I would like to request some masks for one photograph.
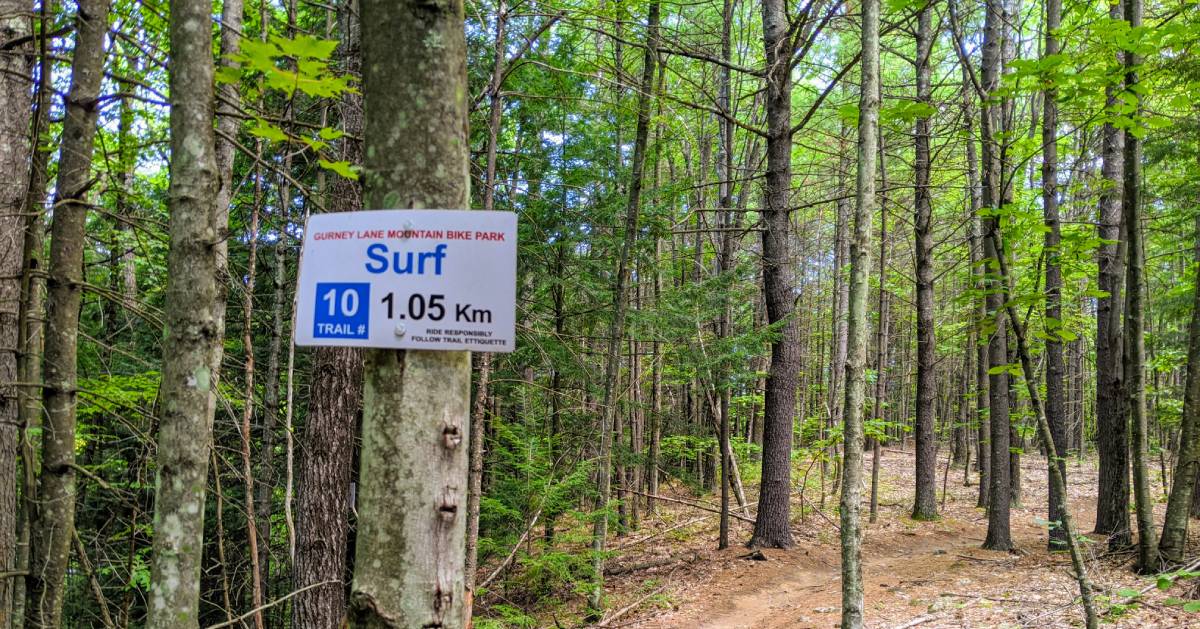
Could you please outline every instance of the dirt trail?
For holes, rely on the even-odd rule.
[[[1066,554],[1051,555],[1045,551],[1046,533],[1038,518],[1045,518],[1045,460],[1027,456],[1023,462],[1024,507],[1012,511],[1013,536],[1020,552],[1013,554],[981,550],[987,522],[983,511],[974,507],[977,487],[963,487],[960,469],[952,471],[941,521],[916,523],[907,517],[911,455],[895,452],[884,456],[879,522],[866,525],[863,556],[867,618],[869,627],[899,627],[915,621],[917,627],[1068,627],[1081,625],[1081,612],[1069,604],[1077,594]],[[708,553],[704,569],[677,570],[666,574],[671,609],[650,610],[620,626],[722,629],[828,628],[837,626],[840,616],[840,567],[838,535],[831,522],[811,513],[797,528],[797,547],[787,551],[766,551],[767,561],[746,560],[743,547]],[[1200,617],[1161,605],[1162,593],[1148,593],[1148,603],[1114,619],[1110,626],[1139,628],[1200,627]],[[1071,464],[1069,469],[1072,510],[1078,529],[1090,532],[1094,517],[1095,473],[1090,467]],[[1151,582],[1135,576],[1115,558],[1091,562],[1097,585],[1113,593],[1120,588],[1141,588]],[[1102,544],[1094,544],[1090,553],[1100,553]]]

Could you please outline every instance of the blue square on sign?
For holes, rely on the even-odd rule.
[[[337,339],[367,339],[369,331],[370,283],[316,283],[316,302],[314,312],[314,338]]]

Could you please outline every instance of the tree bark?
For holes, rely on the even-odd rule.
[[[351,483],[356,419],[359,411],[362,382],[362,351],[354,348],[320,348],[315,352],[310,407],[302,443],[303,447],[299,469],[297,505],[298,521],[296,555],[293,570],[293,588],[302,591],[296,595],[293,610],[293,626],[320,629],[338,629],[346,613],[345,580],[350,513]],[[352,181],[342,186],[347,205],[361,205],[361,193]],[[335,192],[331,200],[342,196]]]
[[[789,21],[784,0],[764,0],[762,5],[767,76],[766,100],[767,120],[767,164],[762,239],[762,269],[768,324],[780,326],[779,335],[771,344],[771,359],[764,398],[763,463],[757,516],[750,546],[787,549],[794,544],[790,529],[791,451],[797,381],[800,359],[797,344],[797,327],[792,315],[795,298],[789,249],[791,164],[791,54]]]
[[[21,361],[20,318],[26,223],[22,212],[29,184],[32,79],[26,57],[33,48],[25,44],[0,57],[0,565],[6,570],[18,570],[17,532],[18,494],[17,460],[21,408],[28,393],[23,391],[19,365]],[[22,14],[28,11],[30,4],[19,0],[0,0],[0,47],[7,48],[9,43],[29,36],[29,21]],[[0,627],[9,627],[17,576],[0,577]]]
[[[1066,476],[1061,473],[1056,445],[1037,387],[1037,377],[1026,341],[1023,328],[1012,303],[1006,301],[1005,306],[1015,338],[1017,352],[1022,368],[1028,396],[1038,423],[1039,435],[1046,445],[1049,481],[1055,487],[1054,492],[1063,498],[1061,527],[1065,533],[1064,540],[1071,557],[1073,571],[1078,586],[1085,615],[1085,624],[1088,629],[1098,629],[1099,619],[1092,598],[1092,589],[1087,576],[1085,559],[1079,546],[1066,503]],[[996,258],[1002,281],[1007,285],[1010,277],[1002,245],[995,231],[989,235],[989,245],[1001,254]]]
[[[224,241],[227,226],[216,200],[220,184],[215,152],[212,43],[210,34],[211,4],[194,0],[176,0],[171,7],[169,32],[172,55],[170,70],[171,116],[170,245],[165,306],[166,335],[160,396],[160,416],[151,590],[147,626],[154,628],[198,627],[199,618],[198,602],[207,475],[216,397],[214,355],[218,355],[224,332],[224,293],[219,274],[219,243]]]
[[[923,116],[916,119],[915,132],[914,246],[916,259],[917,367],[915,429],[915,494],[912,518],[918,520],[937,519],[935,417],[936,351],[934,312],[933,238],[931,221],[930,174],[930,118]],[[933,41],[932,12],[931,2],[919,9],[916,36],[916,103],[932,107],[930,55]]]
[[[340,627],[346,612],[346,588],[340,583],[346,579],[351,510],[353,464],[357,421],[361,408],[363,361],[363,351],[355,348],[317,348],[314,354],[314,369],[307,422],[302,439],[302,451],[298,477],[296,548],[292,572],[294,589],[311,588],[296,595],[292,618],[294,626],[333,629]],[[341,96],[338,106],[340,128],[344,133],[338,159],[355,164],[362,163],[363,99],[362,94],[346,93]],[[339,4],[339,15],[344,25],[342,44],[337,54],[343,61],[346,72],[353,75],[360,71],[362,58],[360,27],[354,2]],[[359,182],[337,176],[329,185],[329,210],[335,212],[361,211],[363,207],[363,191]]]
[[[1094,532],[1109,535],[1109,546],[1114,549],[1128,547],[1132,541],[1129,517],[1129,436],[1125,405],[1125,384],[1122,364],[1123,340],[1122,328],[1125,243],[1125,229],[1122,210],[1122,186],[1124,131],[1107,122],[1104,127],[1101,174],[1103,181],[1098,209],[1098,237],[1118,244],[1101,244],[1098,250],[1098,289],[1108,295],[1097,299],[1096,368],[1097,372],[1096,395],[1097,447],[1099,461],[1097,507]],[[1110,19],[1123,19],[1122,2],[1110,4]],[[1109,105],[1116,103],[1116,87],[1107,87],[1106,92]]]
[[[970,80],[970,70],[964,61],[962,65],[963,82],[963,108],[967,134],[966,141],[967,181],[970,206],[970,234],[969,238],[972,285],[981,295],[975,299],[975,320],[971,337],[973,350],[975,354],[975,385],[974,394],[977,430],[977,465],[979,473],[978,507],[988,507],[990,491],[990,459],[989,400],[988,347],[981,334],[987,315],[986,297],[982,295],[985,288],[984,270],[981,265],[983,243],[980,216],[982,200],[973,121],[975,116],[974,98],[966,86]]]
[[[866,348],[869,332],[867,324],[867,295],[869,291],[870,231],[876,203],[875,169],[878,148],[880,95],[879,58],[880,4],[878,0],[865,0],[862,4],[862,31],[861,79],[856,200],[850,256],[850,295],[848,313],[848,351],[846,367],[846,380],[842,485],[839,505],[842,571],[842,603],[841,626],[845,629],[862,629],[865,625],[865,615],[861,557],[862,530],[860,524],[861,492],[863,465],[863,413],[865,386]]]
[[[38,509],[34,519],[31,554],[33,561],[28,582],[28,627],[60,627],[75,514],[76,478],[75,474],[77,351],[79,319],[83,280],[83,262],[92,159],[105,54],[103,45],[107,29],[109,0],[81,0],[76,20],[76,40],[67,103],[51,233],[50,260],[47,279],[48,299],[43,398],[45,418]]]

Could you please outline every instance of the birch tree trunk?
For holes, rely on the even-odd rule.
[[[33,563],[28,581],[28,627],[59,627],[65,595],[65,582],[74,527],[76,490],[75,472],[77,348],[88,194],[92,185],[91,168],[105,55],[104,42],[108,27],[109,0],[82,0],[79,5],[76,21],[76,39],[57,181],[47,281],[48,293],[43,399],[45,415],[38,509],[34,519],[31,554]]]
[[[169,28],[172,59],[170,70],[171,105],[170,242],[165,308],[166,336],[160,393],[161,421],[158,437],[158,476],[156,485],[152,577],[147,626],[156,629],[197,627],[206,484],[216,398],[213,356],[222,343],[224,328],[224,292],[219,275],[219,242],[223,242],[227,226],[216,200],[220,185],[215,152],[212,43],[210,34],[211,4],[197,0],[176,0],[172,3]]]
[[[843,469],[839,510],[842,566],[842,603],[841,626],[845,629],[862,629],[865,625],[865,616],[861,556],[862,533],[860,519],[863,460],[863,415],[867,340],[870,334],[867,323],[867,295],[869,291],[870,231],[876,203],[875,169],[878,146],[880,95],[879,88],[880,0],[865,0],[862,4],[862,42],[857,184],[853,234],[850,255],[850,294],[848,313],[848,350],[845,382]]]

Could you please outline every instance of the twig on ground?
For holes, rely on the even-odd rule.
[[[612,622],[620,618],[626,614],[640,606],[646,601],[665,590],[668,584],[664,584],[655,589],[632,603],[615,612],[610,616],[602,620],[593,627],[597,628],[610,627]]]
[[[928,622],[937,618],[938,614],[925,614],[927,615],[920,616],[905,623],[892,628],[894,629],[907,629]]]

